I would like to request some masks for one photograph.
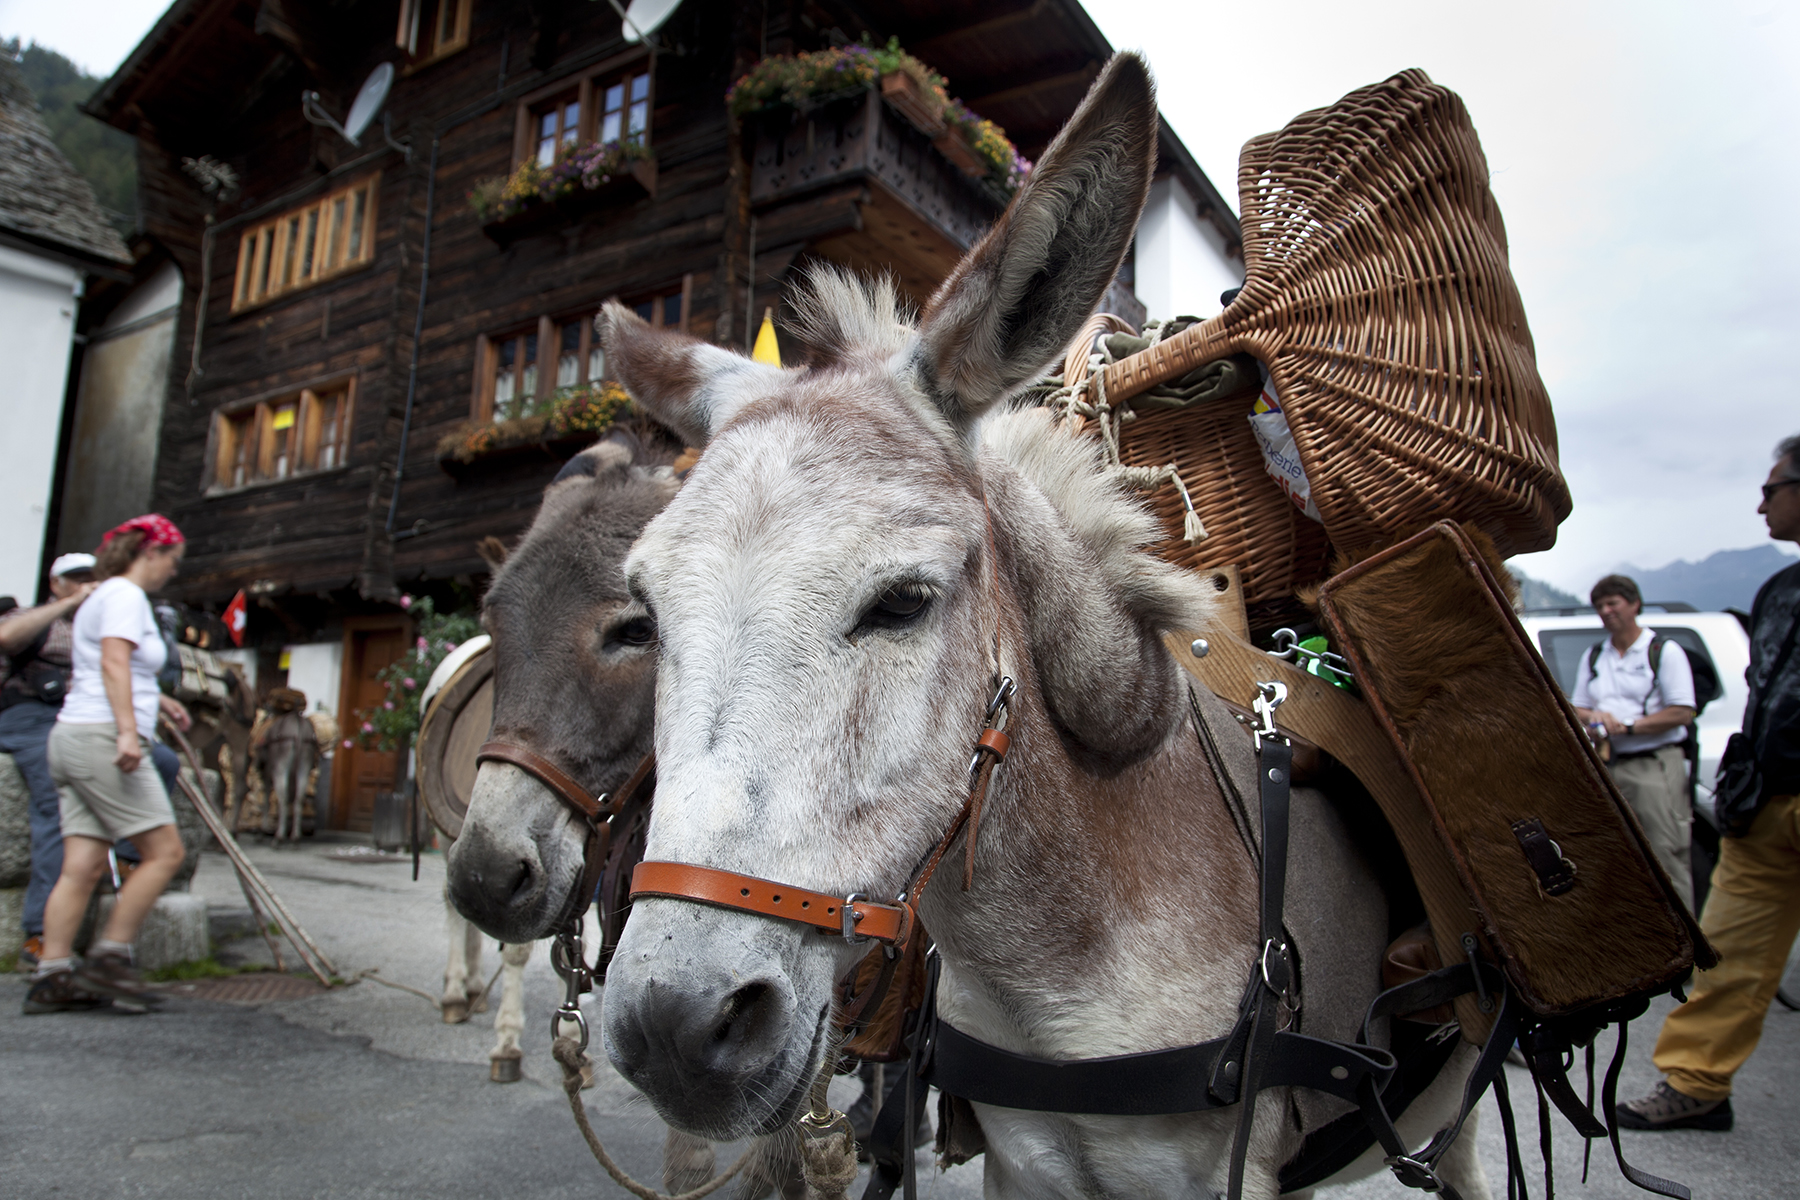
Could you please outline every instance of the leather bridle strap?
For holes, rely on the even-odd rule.
[[[547,787],[582,818],[589,828],[584,847],[583,878],[576,895],[574,912],[579,915],[592,903],[604,869],[611,836],[611,818],[621,811],[647,779],[654,777],[655,755],[646,755],[624,785],[614,794],[595,797],[571,777],[542,755],[525,746],[500,740],[491,740],[480,746],[476,762],[501,761],[522,769]]]
[[[870,939],[893,945],[903,944],[917,919],[909,903],[886,904],[869,901],[859,896],[840,897],[714,868],[670,862],[643,861],[633,870],[631,900],[645,897],[682,899],[800,923],[857,940]]]
[[[479,747],[476,762],[502,761],[520,768],[547,786],[567,804],[591,822],[606,815],[601,802],[572,778],[543,756],[522,745],[499,740],[490,740]],[[627,791],[633,790],[633,784],[645,773],[645,766],[641,763],[637,774],[627,786]]]

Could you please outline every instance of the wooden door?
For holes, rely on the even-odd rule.
[[[403,624],[386,624],[375,628],[350,628],[346,634],[343,697],[339,712],[345,737],[353,743],[351,747],[338,746],[333,771],[332,828],[369,833],[376,792],[392,790],[398,781],[402,755],[363,747],[359,739],[360,720],[355,713],[379,706],[387,695],[376,675],[409,651],[409,629]]]

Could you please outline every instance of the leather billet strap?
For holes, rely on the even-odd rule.
[[[890,944],[903,944],[917,920],[909,904],[879,904],[857,896],[839,897],[710,867],[645,860],[633,870],[631,898],[652,897],[682,899],[805,924],[855,940],[871,939]]]

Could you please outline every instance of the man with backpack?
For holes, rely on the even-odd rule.
[[[1691,907],[1694,895],[1690,853],[1692,816],[1684,742],[1698,711],[1692,667],[1682,647],[1638,625],[1643,599],[1633,579],[1611,574],[1594,585],[1589,598],[1609,636],[1585,654],[1578,669],[1571,703],[1597,739],[1610,743],[1609,769],[1620,791],[1632,809],[1677,892]]]
[[[1779,988],[1800,926],[1800,647],[1800,566],[1799,562],[1775,574],[1757,592],[1750,619],[1749,697],[1741,733],[1734,735],[1721,761],[1715,795],[1721,835],[1720,856],[1701,918],[1702,931],[1720,953],[1719,965],[1696,976],[1690,997],[1669,1013],[1652,1058],[1665,1077],[1649,1095],[1617,1107],[1619,1125],[1641,1130],[1732,1129],[1731,1081],[1758,1044],[1766,1013]],[[1781,441],[1759,505],[1773,540],[1800,542],[1800,435]]]

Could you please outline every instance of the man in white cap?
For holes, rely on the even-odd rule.
[[[95,558],[92,554],[72,553],[59,556],[51,565],[48,584],[52,599],[36,607],[15,610],[0,618],[0,651],[10,660],[6,677],[0,684],[0,753],[11,754],[30,791],[31,868],[22,921],[26,942],[20,956],[22,964],[34,966],[41,944],[45,903],[62,869],[62,842],[59,795],[47,763],[47,744],[68,685],[72,661],[72,625],[75,611],[97,585],[94,579]]]

